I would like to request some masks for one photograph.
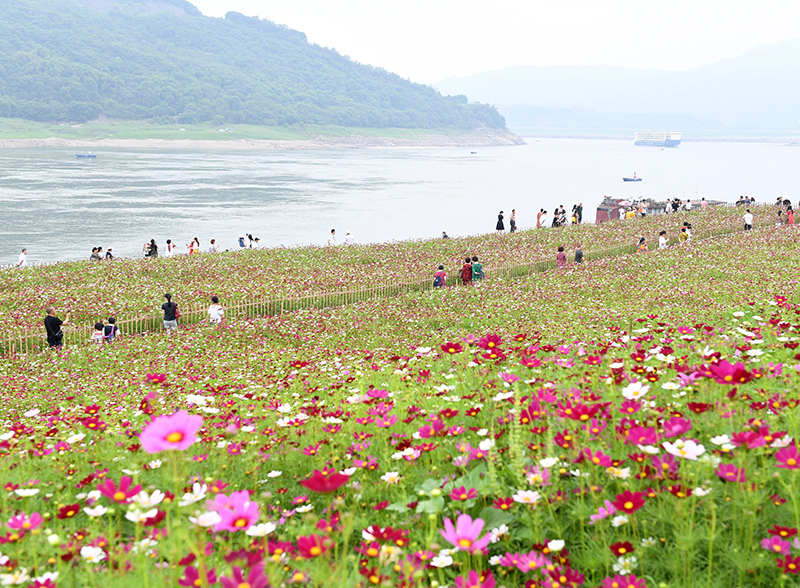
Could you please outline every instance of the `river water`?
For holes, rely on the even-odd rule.
[[[604,196],[653,198],[692,197],[733,201],[742,193],[770,203],[778,196],[800,199],[800,147],[759,143],[691,142],[674,149],[636,147],[628,140],[527,139],[528,145],[515,147],[263,151],[102,149],[96,159],[77,159],[74,150],[48,149],[0,150],[0,264],[15,263],[22,247],[27,247],[30,262],[88,258],[92,246],[112,247],[117,256],[140,257],[143,242],[154,237],[161,247],[168,238],[182,246],[197,235],[205,249],[212,237],[224,248],[234,249],[240,232],[260,237],[262,246],[309,244],[324,245],[331,228],[336,228],[340,243],[349,229],[359,243],[440,237],[443,230],[451,236],[493,232],[498,212],[516,209],[519,227],[532,226],[537,210],[583,203],[585,221],[593,221],[595,209]],[[621,182],[635,172],[645,180],[635,184]]]

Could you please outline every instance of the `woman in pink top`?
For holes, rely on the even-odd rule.
[[[787,217],[787,224],[790,225],[794,225],[794,216],[793,209],[789,208],[786,213]]]
[[[567,261],[566,255],[564,251],[564,247],[559,245],[557,255],[557,265],[560,269],[566,267]]]

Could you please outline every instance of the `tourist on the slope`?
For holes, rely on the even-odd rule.
[[[218,247],[220,247],[216,243],[215,239],[211,239],[210,244],[208,248],[208,253],[214,253],[218,252]]]
[[[240,234],[238,238],[238,244],[240,249],[244,249],[246,247],[245,240],[245,236],[244,234]]]
[[[143,250],[145,253],[145,258],[149,258],[153,259],[158,258],[158,247],[154,239],[151,239],[151,241],[143,246]]]
[[[444,265],[440,264],[437,271],[434,276],[433,285],[434,288],[441,288],[446,286],[446,273],[444,269]]]
[[[682,227],[680,232],[679,235],[679,241],[681,244],[687,242],[688,240],[688,236],[686,226]]]
[[[496,232],[499,233],[504,232],[504,222],[503,224],[504,215],[503,211],[500,211],[499,215],[498,213],[498,218],[496,226]]]
[[[687,237],[687,241],[690,245],[691,244],[693,231],[692,226],[688,221],[684,221],[684,226],[686,230]]]
[[[89,260],[92,261],[101,261],[102,259],[98,251],[98,247],[93,247],[92,250]]]
[[[330,234],[327,241],[327,245],[330,246],[336,246],[337,244],[336,242],[335,229],[331,229]]]
[[[190,255],[198,254],[200,251],[201,245],[198,237],[194,237],[190,243],[186,245],[189,251]]]
[[[700,207],[701,205],[701,211],[705,211],[708,207],[709,205],[704,196],[701,200]]]
[[[582,250],[582,244],[578,243],[575,249],[574,263],[576,264],[580,264],[583,262],[584,254]]]
[[[541,210],[537,213],[536,220],[536,228],[538,229],[542,227],[542,217],[545,213],[544,209],[539,209]]]
[[[211,304],[208,309],[210,324],[215,325],[221,324],[224,318],[224,311],[223,307],[219,303],[219,298],[216,296],[212,296],[211,300]]]
[[[478,256],[472,256],[472,280],[475,282],[480,282],[485,276],[482,265],[479,261]]]
[[[583,208],[582,202],[581,201],[576,208],[576,212],[577,222],[578,225],[582,224],[582,220]]]
[[[115,322],[115,317],[109,317],[107,322],[109,323],[104,327],[104,336],[107,342],[114,341],[116,337],[120,335],[121,333],[120,329],[116,326]]]
[[[687,199],[685,206],[685,209],[687,212],[692,210],[692,204],[690,199]]]
[[[172,301],[172,296],[169,292],[164,295],[166,301],[161,307],[164,313],[163,323],[165,329],[170,335],[173,331],[177,332],[178,325],[177,320],[180,316],[177,303]]]
[[[510,233],[512,233],[516,232],[516,224],[515,209],[512,209],[512,211],[509,222],[510,228]]]
[[[27,249],[23,248],[20,255],[19,254],[18,263],[16,267],[18,270],[27,266]]]
[[[107,261],[113,261],[114,257],[113,253],[112,252],[112,248],[108,248],[107,252],[106,250],[105,258],[103,258]]]
[[[787,225],[794,225],[795,223],[794,215],[793,210],[790,206],[787,210]]]
[[[659,243],[659,249],[662,250],[667,248],[668,246],[668,241],[665,230],[661,230],[659,234],[658,245]]]
[[[349,246],[355,245],[355,239],[351,232],[352,231],[347,231],[346,234],[345,240],[345,244]]]
[[[172,242],[171,239],[167,239],[166,242],[166,248],[165,257],[172,257],[175,246]]]
[[[556,260],[558,268],[565,268],[567,264],[567,260],[566,255],[564,251],[564,247],[559,245],[557,252]]]
[[[547,227],[547,216],[548,214],[546,210],[542,210],[542,215],[540,219],[539,227],[537,228],[543,228]]]
[[[750,230],[752,229],[754,217],[750,210],[746,208],[746,212],[743,217],[744,225],[744,230]]]
[[[445,231],[442,231],[442,239],[448,239],[450,238]]]
[[[463,265],[461,274],[462,276],[462,282],[464,286],[471,285],[472,283],[472,271],[471,258],[467,257],[465,260],[465,264]]]
[[[637,248],[637,253],[642,253],[647,252],[647,247],[646,240],[644,236],[642,236],[639,241]]]
[[[64,334],[61,326],[68,324],[71,316],[71,311],[67,311],[65,319],[63,321],[56,316],[54,307],[50,306],[46,308],[47,315],[44,320],[44,325],[46,330],[48,346],[54,349],[59,349],[62,347]]]
[[[101,322],[94,323],[94,330],[90,338],[91,342],[100,344],[105,342],[104,329],[105,325]]]

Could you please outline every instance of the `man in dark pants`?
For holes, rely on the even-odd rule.
[[[46,308],[47,315],[44,320],[44,323],[47,335],[48,347],[56,349],[60,349],[63,344],[63,335],[62,325],[68,324],[71,315],[71,311],[67,311],[66,317],[63,321],[56,316],[54,307],[50,306]]]

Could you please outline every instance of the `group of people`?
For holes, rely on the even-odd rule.
[[[168,334],[178,331],[178,320],[181,316],[178,304],[173,300],[171,293],[166,293],[164,297],[166,301],[162,304],[161,308],[163,312],[163,325]],[[223,323],[225,316],[225,311],[220,302],[218,296],[215,295],[211,297],[211,303],[207,310],[209,318],[209,324],[217,326]]]
[[[109,247],[107,251],[103,255],[103,247],[93,247],[91,254],[89,258],[90,261],[101,261],[105,260],[109,261],[115,259],[111,248]]]
[[[164,248],[160,248],[154,238],[142,246],[145,258],[155,259],[160,256],[167,257],[171,257],[176,254],[179,246],[170,239],[167,239]],[[237,240],[238,249],[255,249],[260,247],[260,239],[249,234],[240,234]],[[203,249],[200,239],[195,236],[190,242],[184,245],[190,255],[199,254]],[[208,253],[216,253],[220,251],[220,246],[215,239],[211,239],[205,251]]]
[[[498,219],[496,225],[496,233],[502,233],[505,231],[504,218],[504,211],[501,210],[498,215]],[[511,214],[509,220],[509,232],[514,234],[517,230],[515,209],[512,209]]]
[[[327,241],[327,246],[334,246],[334,247],[338,245],[336,237],[336,230],[331,228],[330,234]],[[344,241],[344,244],[350,246],[355,245],[355,239],[351,232],[352,231],[347,231]]]
[[[485,278],[485,274],[482,265],[477,255],[471,257],[466,257],[464,264],[461,269],[459,274],[463,285],[467,286],[478,283]],[[447,276],[444,265],[440,264],[434,275],[433,288],[442,288],[447,286]]]
[[[561,205],[555,209],[550,226],[554,228],[562,227],[572,225],[578,225],[582,224],[583,204],[580,203],[573,206],[569,215],[563,205]],[[548,211],[542,208],[537,214],[536,221],[536,229],[548,227]]]

